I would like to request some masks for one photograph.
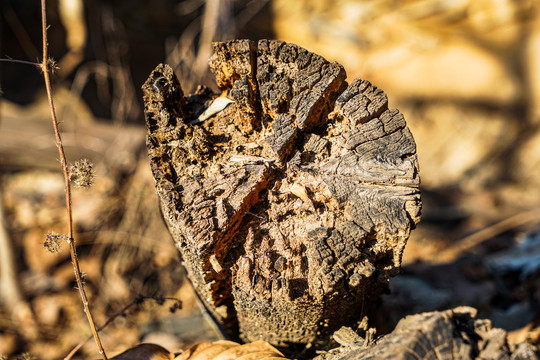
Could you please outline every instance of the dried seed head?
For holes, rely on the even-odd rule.
[[[169,310],[171,313],[175,313],[178,310],[182,308],[182,302],[179,300],[176,300],[172,306],[170,306]]]
[[[87,188],[91,186],[93,182],[95,175],[93,168],[93,164],[87,159],[80,159],[75,164],[71,165],[69,170],[70,176],[70,180],[75,184],[80,187]]]
[[[47,70],[49,74],[54,75],[60,68],[55,60],[51,58],[48,58],[46,62]],[[43,63],[41,62],[37,64],[36,64],[41,71],[43,72],[44,70]]]
[[[57,63],[54,59],[50,58],[48,58],[47,61],[47,67],[50,74],[55,74],[57,70],[59,70],[60,69]]]
[[[44,242],[44,246],[49,252],[54,253],[58,252],[61,246],[61,244],[62,240],[67,238],[67,236],[51,232],[51,233],[47,234],[46,238]]]

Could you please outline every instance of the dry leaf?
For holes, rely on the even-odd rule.
[[[186,351],[175,358],[175,360],[198,360],[211,359],[218,354],[232,347],[238,346],[240,345],[236,343],[231,341],[222,340],[214,342],[206,342],[195,345]]]
[[[255,360],[264,359],[268,360],[277,359],[285,359],[282,353],[265,341],[258,341],[251,343],[242,345],[229,341],[218,341],[214,342],[207,342],[196,345],[186,351],[175,358],[175,360],[234,360],[238,359],[247,360]]]
[[[164,348],[156,344],[147,343],[143,343],[131,348],[112,358],[111,360],[173,360],[174,355]]]

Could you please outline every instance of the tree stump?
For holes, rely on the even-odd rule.
[[[244,341],[264,340],[280,347],[313,344],[322,347],[332,333],[344,325],[351,325],[369,313],[387,287],[389,279],[400,272],[402,253],[411,230],[419,220],[421,207],[416,145],[403,117],[397,110],[390,110],[385,93],[361,78],[347,84],[344,68],[296,45],[262,39],[258,44],[247,39],[214,44],[215,53],[209,63],[218,85],[224,91],[219,97],[203,87],[186,98],[170,66],[158,65],[143,86],[149,157],[164,216],[192,283],[211,314],[232,338],[239,337]]]

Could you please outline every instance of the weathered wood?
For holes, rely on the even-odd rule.
[[[334,336],[341,344],[341,346],[319,356],[313,360],[368,360],[375,359],[379,360],[432,359],[444,360],[490,359],[538,359],[533,346],[525,343],[512,349],[507,344],[505,331],[497,328],[492,328],[490,320],[476,319],[476,309],[469,307],[459,307],[451,310],[438,311],[408,316],[400,321],[393,332],[375,340],[371,339],[363,339],[358,336],[350,329],[340,329]]]
[[[210,65],[224,94],[235,101],[213,117],[198,124],[190,98],[183,99],[182,90],[170,67],[159,64],[143,86],[148,136],[148,151],[164,215],[176,245],[182,255],[189,277],[211,313],[230,335],[238,334],[244,342],[262,339],[279,346],[315,344],[320,347],[341,325],[350,325],[369,313],[392,277],[400,271],[402,253],[410,232],[420,218],[419,178],[415,143],[402,115],[396,110],[389,110],[385,94],[365,80],[357,79],[347,86],[345,69],[295,45],[277,41],[262,40],[257,44],[247,40],[217,43]],[[210,103],[215,95],[199,95],[197,104]]]

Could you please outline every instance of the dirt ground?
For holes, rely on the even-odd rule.
[[[392,1],[243,1],[221,2],[217,17],[210,17],[211,1],[153,2],[138,1],[99,2],[80,13],[64,9],[64,1],[49,2],[51,52],[61,67],[55,79],[55,100],[69,163],[85,157],[92,161],[96,172],[95,183],[90,189],[73,189],[73,215],[80,261],[93,314],[98,326],[115,317],[101,335],[106,351],[112,356],[140,342],[154,342],[174,351],[220,336],[204,317],[162,219],[146,154],[144,122],[141,109],[140,85],[159,62],[168,61],[175,69],[187,94],[200,83],[212,86],[205,61],[209,55],[209,39],[220,40],[233,37],[276,38],[291,42],[345,65],[349,81],[362,76],[387,92],[391,106],[401,110],[417,142],[422,182],[423,217],[413,232],[404,253],[402,274],[392,279],[376,322],[380,333],[391,331],[399,319],[409,314],[468,305],[479,309],[479,316],[508,331],[510,344],[526,341],[540,345],[540,78],[540,8],[534,1],[407,1],[397,5]],[[12,358],[27,352],[40,359],[61,359],[91,334],[77,293],[67,245],[54,255],[42,248],[47,232],[65,233],[64,188],[48,108],[39,72],[28,65],[0,63],[2,98],[0,104],[0,193],[3,229],[0,233],[0,353]],[[0,56],[33,61],[40,56],[39,11],[35,2],[2,1]],[[94,343],[90,340],[74,358],[98,358]],[[139,296],[155,297],[130,306],[120,317],[119,312]],[[176,303],[169,297],[182,301],[182,308],[172,313],[169,308]],[[200,30],[209,22],[211,30]]]

